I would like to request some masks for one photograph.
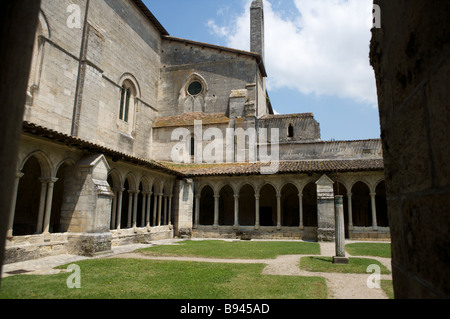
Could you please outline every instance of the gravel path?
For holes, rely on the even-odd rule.
[[[136,249],[156,245],[176,243],[178,241],[164,241],[148,245],[139,244],[117,247],[110,253],[93,258],[136,258],[154,260],[168,260],[202,262],[229,263],[260,263],[268,265],[264,268],[262,273],[268,275],[309,276],[320,276],[326,279],[329,290],[329,299],[387,299],[387,297],[382,289],[372,289],[368,288],[367,283],[370,274],[345,274],[333,273],[311,272],[300,269],[299,265],[300,259],[303,255],[287,255],[279,256],[275,259],[220,259],[193,257],[166,257],[146,256],[142,254],[132,252]],[[12,264],[4,265],[3,270],[2,277],[11,276],[10,272],[25,270],[27,274],[53,274],[62,271],[54,269],[54,267],[65,264],[72,263],[85,259],[93,259],[91,258],[70,255],[59,255],[61,256],[49,257],[36,260]],[[335,251],[334,243],[320,243],[321,255],[330,257],[334,255]],[[385,258],[369,257],[379,261],[391,271],[391,262],[389,258]],[[392,280],[391,275],[381,275],[381,279],[387,279]]]

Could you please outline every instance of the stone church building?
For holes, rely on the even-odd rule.
[[[29,80],[18,162],[13,205],[11,210],[6,250],[6,263],[64,253],[92,256],[109,250],[114,246],[176,237],[210,238],[334,240],[334,195],[344,195],[345,234],[347,238],[384,240],[390,238],[387,212],[381,140],[377,139],[349,141],[322,141],[319,124],[311,113],[280,115],[274,114],[265,82],[268,76],[264,62],[264,17],[262,0],[253,1],[251,9],[251,52],[177,38],[170,35],[140,0],[42,0]]]

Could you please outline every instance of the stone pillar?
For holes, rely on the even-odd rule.
[[[141,223],[140,227],[145,227],[146,225],[146,208],[148,193],[146,192],[142,192],[142,200],[141,217]]]
[[[219,205],[220,195],[214,195],[214,221],[213,228],[216,229],[218,228],[219,218]]]
[[[125,190],[126,189],[122,188],[118,190],[117,210],[116,223],[116,229],[119,230],[121,229],[121,221],[122,207],[122,203],[123,193]]]
[[[304,229],[303,220],[303,194],[299,193],[301,194],[298,194],[299,198],[299,229],[302,230]]]
[[[25,174],[21,172],[16,173],[16,178],[14,184],[14,189],[10,212],[9,217],[8,228],[7,233],[7,237],[12,237],[13,235],[13,228],[15,211],[16,205],[18,188],[20,179]]]
[[[168,198],[168,225],[171,226],[172,224],[172,199],[173,195],[169,195]]]
[[[44,220],[43,227],[43,233],[45,234],[49,234],[49,228],[51,213],[52,204],[53,196],[54,185],[57,181],[59,179],[55,178],[52,178],[48,180],[47,186],[47,190],[46,203]]]
[[[157,222],[157,226],[161,226],[161,214],[163,195],[161,192],[159,195],[158,193],[158,205]]]
[[[146,225],[145,225],[147,228],[149,230],[151,226],[150,218],[151,206],[151,197],[153,194],[154,193],[151,192],[147,193],[147,198],[146,203],[147,201],[146,208]]]
[[[281,230],[281,194],[277,193],[276,195],[277,199],[277,229],[280,230]]]
[[[136,228],[137,226],[137,213],[138,195],[139,191],[134,191],[133,194],[133,199],[134,197],[133,204],[133,213],[132,228]]]
[[[317,228],[318,241],[334,241],[335,237],[335,227],[334,204],[334,193],[333,186],[334,182],[327,175],[323,175],[316,183],[317,187],[317,202],[318,210],[317,208],[318,220],[318,230]]]
[[[167,195],[163,195],[164,201],[164,209],[163,224],[165,225],[169,224],[167,222],[167,199],[168,199]]]
[[[373,230],[377,230],[378,229],[377,225],[377,221],[376,204],[376,193],[370,193],[371,200],[372,218],[372,224]]]
[[[196,229],[198,228],[199,222],[200,203],[200,201],[201,195],[196,195],[195,198],[195,210],[194,223],[194,227],[192,228]]]
[[[152,227],[157,226],[156,217],[157,219],[157,215],[158,199],[158,194],[154,193],[156,194],[153,194],[154,199],[153,208],[153,216]]]
[[[46,199],[47,185],[47,179],[41,178],[40,177],[41,186],[40,195],[39,208],[38,212],[37,225],[36,234],[41,234],[43,231],[44,215]]]
[[[348,224],[349,230],[351,230],[353,229],[353,225],[352,208],[352,194],[350,191],[348,194],[347,192],[348,208]]]
[[[115,188],[113,189],[112,190],[114,195],[112,205],[111,216],[110,227],[111,229],[115,229],[116,227],[116,216],[117,210],[118,192],[119,190]]]
[[[260,194],[255,194],[255,230],[258,230],[260,226]]]
[[[233,229],[237,230],[239,227],[239,195],[234,195],[234,222]]]
[[[128,203],[128,207],[127,224],[127,228],[131,228],[132,215],[133,201],[133,195],[132,191],[128,190],[128,194],[129,198]]]
[[[333,263],[348,264],[348,260],[345,256],[345,238],[344,219],[343,200],[343,196],[337,195],[335,198],[335,234],[336,254],[333,258]]]

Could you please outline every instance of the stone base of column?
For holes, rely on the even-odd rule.
[[[333,256],[333,264],[347,264],[349,263],[349,259],[345,257],[343,257]]]
[[[318,228],[317,231],[317,240],[320,242],[334,242],[335,240],[335,229],[333,228]]]
[[[92,257],[96,256],[100,254],[111,252],[111,248],[112,236],[110,232],[105,233],[94,233],[90,234],[86,233],[82,234],[70,234],[68,237],[68,253],[84,256]]]

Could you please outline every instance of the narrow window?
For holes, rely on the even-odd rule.
[[[130,103],[131,93],[130,88],[125,87],[125,85],[123,85],[121,91],[121,97],[119,115],[119,119],[128,122],[129,116]]]
[[[129,109],[130,99],[130,90],[128,87],[126,90],[125,108],[124,117],[124,121],[127,122],[128,122]]]
[[[291,123],[288,128],[288,138],[293,138],[294,136],[294,129]]]
[[[120,105],[119,116],[120,120],[123,120],[124,103],[125,97],[125,89],[124,85],[121,89],[121,98]]]
[[[190,144],[190,155],[193,156],[195,155],[195,141],[194,137],[191,137]]]

